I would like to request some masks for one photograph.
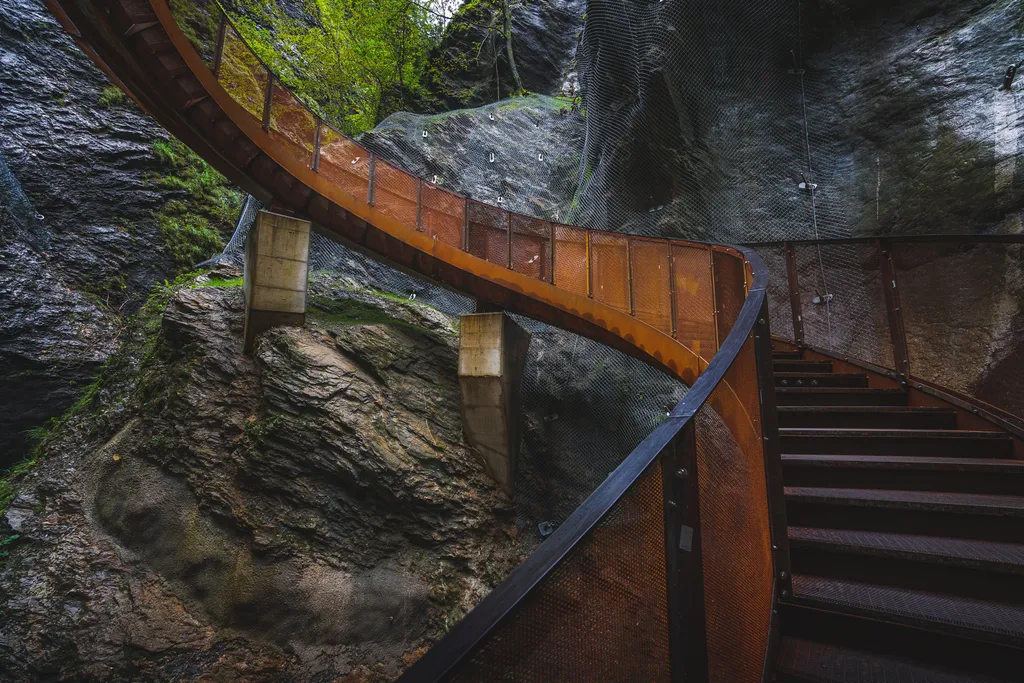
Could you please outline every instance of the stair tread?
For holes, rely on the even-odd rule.
[[[788,532],[789,541],[795,546],[825,546],[869,553],[892,553],[911,558],[925,560],[931,559],[955,563],[984,564],[992,568],[1015,573],[1024,573],[1024,545],[1005,542],[972,540],[898,533],[801,527],[789,527]]]
[[[847,377],[866,378],[869,376],[865,373],[843,373],[821,372],[775,372],[776,377],[814,378],[824,378]]]
[[[937,668],[901,658],[793,637],[785,636],[781,639],[777,670],[780,674],[818,683],[997,683],[996,679]]]
[[[874,585],[852,581],[793,574],[793,599],[798,602],[814,603],[829,608],[846,608],[867,616],[923,626],[945,626],[947,630],[961,633],[965,630],[1015,639],[1024,638],[1024,606],[1003,604],[963,597],[946,595],[925,591]]]
[[[844,466],[849,467],[888,469],[912,469],[929,470],[976,471],[1012,473],[1024,473],[1024,461],[1005,459],[966,458],[915,456],[808,454],[783,454],[782,458],[783,464],[798,464],[807,466],[830,467]]]
[[[926,414],[949,414],[956,415],[956,410],[938,407],[879,406],[779,406],[777,411],[789,413],[805,412],[826,413],[877,413]],[[793,389],[788,388],[784,391],[792,391]]]
[[[989,439],[995,441],[1008,441],[1012,439],[1010,435],[1002,432],[949,429],[911,429],[883,428],[875,429],[869,428],[799,427],[779,428],[780,435],[787,436],[812,436],[816,437],[829,436],[841,438],[869,436],[879,436],[903,438],[937,437],[952,439]]]
[[[922,509],[944,509],[964,513],[997,514],[1007,516],[1024,516],[1024,496],[895,490],[804,487],[785,487],[786,500],[809,503],[844,504],[871,507],[900,507]]]

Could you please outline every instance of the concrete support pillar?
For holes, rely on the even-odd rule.
[[[486,470],[509,495],[513,495],[513,485],[520,438],[520,384],[531,336],[506,314],[499,312],[462,315],[460,330],[459,377],[462,399],[463,428],[467,441],[481,455]]]
[[[277,326],[302,326],[305,320],[310,234],[311,224],[307,221],[265,211],[261,211],[247,237],[245,247],[244,276],[245,307],[244,350],[250,352],[255,338],[260,332]]]

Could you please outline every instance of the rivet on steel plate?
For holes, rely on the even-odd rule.
[[[783,590],[781,594],[782,594],[783,597],[788,597],[789,593],[789,591],[787,590]]]
[[[676,472],[676,476],[681,479],[683,479],[687,478],[688,474],[688,470],[685,468],[679,468]]]
[[[786,579],[788,575],[786,571],[782,570],[784,571],[780,571],[780,578],[784,580],[785,579]]]
[[[673,500],[668,500],[668,504],[671,508],[675,508],[679,507],[677,502]]]

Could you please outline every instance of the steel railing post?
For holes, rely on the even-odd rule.
[[[671,678],[672,683],[688,683],[708,681],[708,655],[706,642],[704,581],[703,572],[698,479],[697,474],[696,416],[693,416],[662,453],[662,484],[664,496],[666,572],[668,605]]]
[[[898,289],[898,283],[890,244],[887,240],[879,239],[877,243],[880,262],[881,277],[895,368],[901,384],[905,386],[909,384],[910,376],[909,357],[901,308]]]
[[[262,127],[265,132],[269,130],[271,119],[271,111],[273,96],[274,81],[275,79],[274,74],[268,70],[268,76],[266,88],[262,122]]]
[[[592,299],[594,294],[593,289],[594,284],[593,279],[592,236],[591,231],[587,230],[585,233],[586,243],[586,250],[585,261],[587,272],[587,296]]]
[[[470,249],[470,230],[469,207],[469,200],[467,197],[464,201],[464,212],[462,244],[463,242],[462,250],[468,252]]]
[[[374,206],[375,202],[376,168],[376,157],[375,153],[371,152],[369,158],[368,183],[368,189],[367,202],[370,206]]]
[[[513,266],[513,251],[512,246],[513,242],[512,235],[512,212],[506,212],[507,247],[507,267],[512,270]]]
[[[720,340],[718,320],[719,319],[718,302],[717,282],[714,261],[714,250],[708,245],[709,261],[709,278],[711,287],[712,305],[712,320],[715,349],[716,354],[720,347]]]
[[[627,266],[627,271],[628,277],[627,281],[629,292],[629,298],[630,314],[635,316],[635,300],[633,274],[632,249],[632,238],[626,236]]]
[[[761,435],[765,468],[767,501],[771,536],[774,571],[775,601],[790,596],[792,592],[790,553],[788,542],[781,454],[781,447],[774,380],[769,310],[766,297],[763,301],[753,331],[760,411]],[[773,615],[769,649],[778,644],[778,619]],[[769,662],[773,662],[775,657],[769,656]]]
[[[797,267],[794,244],[785,241],[784,246],[786,263],[788,287],[790,302],[794,340],[798,347],[803,347],[804,337],[802,315],[802,304],[799,287]]]
[[[675,277],[674,252],[671,244],[667,244],[668,252],[669,273],[670,313],[671,334],[673,338],[678,339],[676,290]]]
[[[549,281],[553,286],[555,283],[555,256],[556,234],[556,223],[550,223],[550,243],[548,259],[549,263]]]
[[[223,10],[220,10],[220,19],[215,50],[213,72],[214,76],[219,79],[223,56],[223,51],[225,43],[228,24],[227,17]]]
[[[313,146],[313,157],[311,167],[313,171],[318,172],[319,168],[322,131],[323,123],[319,116],[315,116],[315,122]]]
[[[424,231],[422,214],[423,200],[423,180],[418,178],[417,179],[416,213],[416,230],[420,231]]]

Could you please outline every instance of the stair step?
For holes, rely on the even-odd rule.
[[[1024,607],[916,590],[794,574],[792,600],[797,603],[822,609],[837,610],[869,618],[890,621],[967,638],[999,643],[1016,647],[1024,647]]]
[[[776,670],[780,682],[801,681],[822,683],[995,683],[995,679],[986,676],[939,668],[902,658],[794,637],[782,637]]]
[[[824,387],[780,387],[776,386],[776,401],[779,406],[847,406],[869,407],[888,406],[907,406],[907,392],[898,388],[846,388]]]
[[[841,373],[786,372],[778,372],[774,374],[776,387],[837,387],[868,388],[868,378],[866,374],[856,373],[845,374]]]
[[[786,359],[773,359],[773,368],[775,373],[831,373],[833,369],[831,361],[808,360],[796,359],[798,360]]]
[[[792,548],[810,548],[831,552],[881,556],[919,562],[961,566],[988,571],[1024,575],[1024,544],[1006,543],[907,534],[799,527],[789,527],[788,536]]]
[[[799,487],[886,489],[934,491],[1013,495],[1024,492],[1024,461],[1000,459],[904,456],[788,454],[782,456],[784,479],[787,485]]]
[[[803,351],[797,350],[772,350],[772,358],[776,360],[800,360],[803,356]]]
[[[780,434],[783,454],[838,454],[951,457],[1013,458],[1013,442],[1010,435],[1000,432],[957,430],[893,429],[780,428]]]
[[[1011,495],[913,491],[901,490],[808,487],[786,486],[785,491],[787,520],[791,526],[871,531],[929,535],[940,529],[944,537],[1024,543],[1024,497]]]
[[[785,428],[813,427],[824,428],[955,429],[957,422],[956,412],[950,409],[926,407],[884,406],[780,406],[778,410],[779,426]]]

